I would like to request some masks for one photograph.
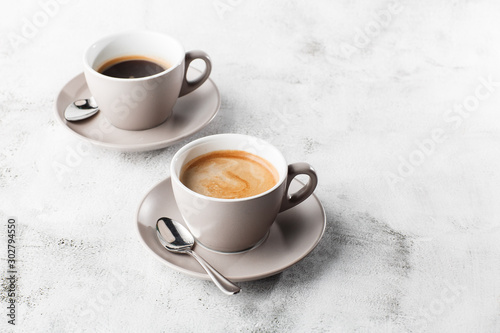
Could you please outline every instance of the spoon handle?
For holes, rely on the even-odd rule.
[[[197,260],[220,290],[224,292],[225,294],[230,295],[236,294],[240,292],[241,288],[236,285],[230,281],[221,274],[201,257],[197,255],[194,251],[188,249],[187,253]]]

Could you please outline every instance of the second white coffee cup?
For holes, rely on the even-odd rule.
[[[204,51],[192,51],[186,52],[181,44],[175,38],[157,32],[147,31],[132,31],[107,36],[92,44],[86,51],[83,58],[84,72],[89,89],[107,120],[114,126],[126,130],[145,130],[159,125],[171,116],[173,108],[178,98],[193,91],[207,80],[211,71],[211,62],[209,57]],[[149,76],[134,78],[119,78],[106,75],[98,71],[102,65],[115,59],[134,56],[143,57],[154,60],[164,65],[165,70]],[[206,64],[204,72],[196,80],[188,81],[186,75],[190,63],[196,59],[202,59]]]
[[[173,157],[170,167],[172,186],[176,202],[185,221],[198,243],[212,250],[224,252],[237,252],[246,250],[253,247],[265,238],[278,214],[299,204],[312,194],[317,184],[317,176],[313,168],[308,164],[304,162],[288,164],[277,148],[265,141],[255,137],[238,134],[217,134],[196,140],[182,147]],[[206,196],[193,191],[184,185],[180,179],[181,170],[186,163],[199,156],[218,150],[240,150],[256,155],[268,161],[275,167],[278,174],[278,179],[275,185],[267,191],[254,196],[235,199],[223,199]],[[305,174],[309,176],[309,181],[296,193],[289,195],[288,191],[291,181],[299,174]]]

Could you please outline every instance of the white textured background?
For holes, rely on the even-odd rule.
[[[0,261],[0,331],[39,332],[179,332],[500,332],[500,3],[496,1],[269,1],[229,0],[189,1],[122,1],[42,0],[38,1],[2,1],[0,8]],[[188,277],[163,266],[141,246],[134,228],[134,216],[140,200],[152,186],[169,175],[168,166],[174,152],[192,139],[221,132],[245,133],[265,138],[282,150],[289,162],[307,161],[316,167],[321,181],[316,192],[325,207],[328,220],[325,236],[315,250],[301,262],[277,276],[254,282],[243,283],[244,293],[227,298],[209,282]],[[213,59],[212,77],[222,94],[222,107],[216,119],[201,132],[167,149],[141,153],[121,153],[90,146],[76,154],[82,142],[55,122],[53,104],[60,87],[81,71],[82,50],[101,36],[131,28],[147,28],[179,37],[187,49],[204,49]],[[18,303],[16,327],[6,324],[7,216],[17,216]]]

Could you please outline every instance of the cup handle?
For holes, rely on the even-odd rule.
[[[306,199],[312,194],[316,187],[318,182],[316,173],[312,166],[311,167],[308,163],[301,162],[297,163],[293,163],[288,166],[288,171],[286,187],[280,210],[282,212],[295,206],[302,202]],[[309,176],[309,182],[296,192],[290,195],[288,193],[290,184],[295,177],[300,174],[304,174]]]
[[[212,66],[210,58],[205,52],[198,50],[194,50],[186,52],[185,57],[185,68],[183,81],[180,92],[179,97],[181,97],[193,91],[203,84],[208,78],[211,72]],[[206,66],[204,71],[199,77],[192,81],[188,81],[186,76],[191,62],[196,59],[201,59],[205,62]]]

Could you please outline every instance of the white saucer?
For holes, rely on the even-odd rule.
[[[86,120],[75,122],[67,122],[64,117],[64,110],[69,104],[78,99],[92,97],[82,72],[66,84],[61,90],[55,102],[56,117],[63,126],[80,137],[96,145],[121,151],[148,151],[167,147],[197,132],[207,125],[216,115],[220,106],[220,94],[214,82],[210,79],[193,92],[178,99],[174,109],[173,115],[162,124],[154,128],[141,131],[129,131],[116,128],[108,122],[101,112]],[[202,72],[194,68],[190,68],[188,72],[188,78],[196,77]]]
[[[280,214],[271,228],[269,235],[263,243],[250,251],[234,254],[225,254],[211,251],[195,244],[194,250],[211,264],[221,273],[231,280],[237,282],[254,280],[268,277],[281,272],[298,262],[314,249],[323,235],[326,224],[326,218],[323,207],[316,196],[312,195],[307,199],[295,207]],[[149,251],[164,264],[180,272],[202,279],[209,279],[208,275],[194,259],[187,255],[170,253],[162,247],[157,239],[155,226],[158,219],[164,215],[185,224],[175,202],[169,177],[152,188],[147,194],[139,206],[137,213],[137,226],[140,240]],[[294,192],[304,184],[294,179],[291,185],[291,191]]]

